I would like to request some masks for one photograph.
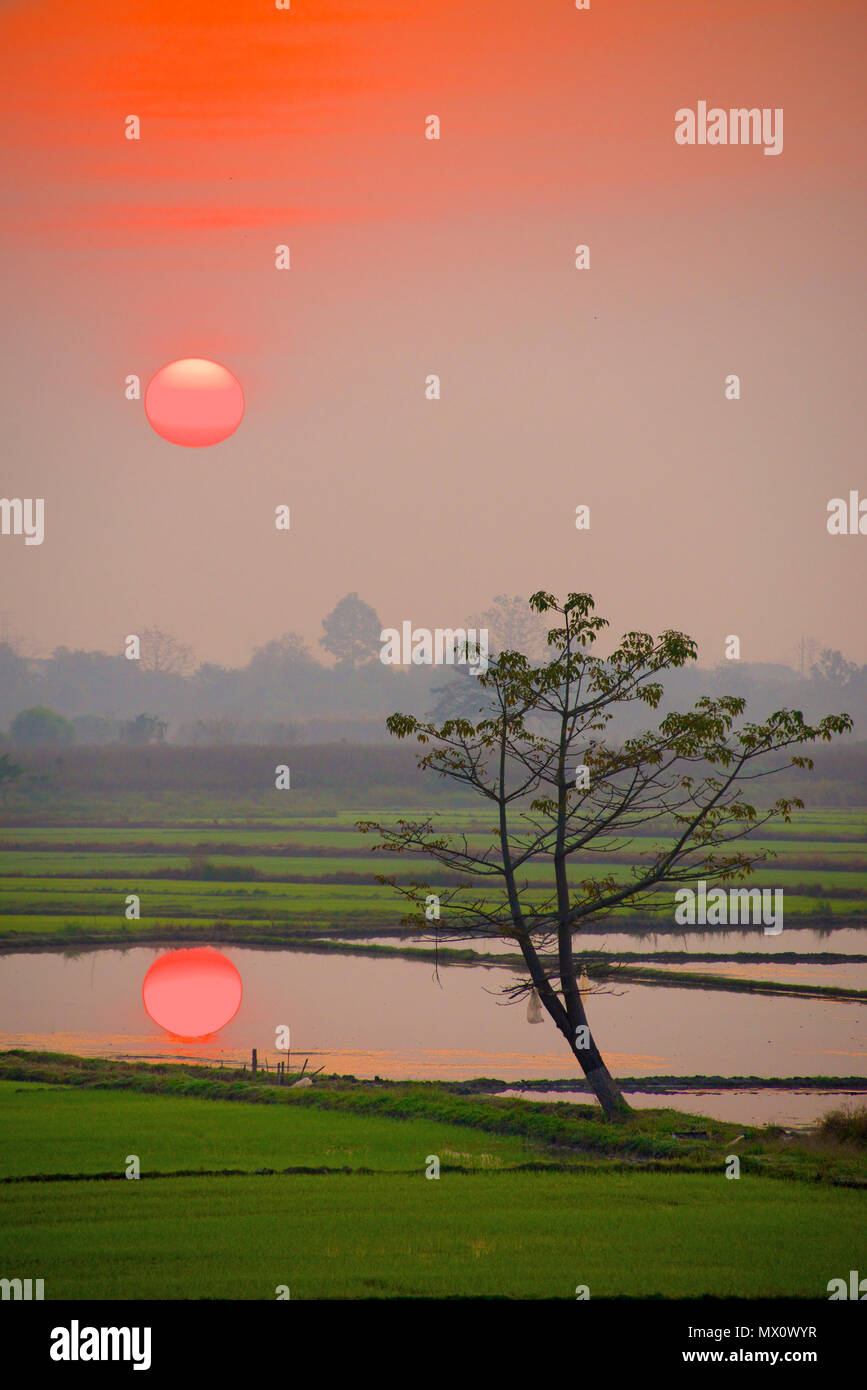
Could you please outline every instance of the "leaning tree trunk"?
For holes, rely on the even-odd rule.
[[[567,1041],[608,1121],[622,1120],[631,1113],[631,1108],[608,1069],[590,1031],[579,989],[573,972],[564,992],[568,1003],[568,1010],[549,982],[534,948],[528,939],[524,938],[520,942],[523,955],[541,1002]],[[578,1047],[576,1039],[577,1027],[586,1027],[587,1047]]]
[[[574,1030],[569,1038],[571,1049],[581,1065],[588,1082],[609,1121],[619,1120],[631,1113],[631,1108],[622,1093],[619,1086],[610,1073],[598,1049],[586,1021],[586,1015],[580,994],[577,990],[570,1003],[577,1016],[577,1026],[587,1027],[587,1047],[577,1048]]]

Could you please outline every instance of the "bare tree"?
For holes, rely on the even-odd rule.
[[[820,654],[819,661],[811,664],[811,674],[813,678],[826,682],[835,688],[842,689],[851,684],[860,671],[857,664],[850,662],[844,658],[840,651],[828,649],[823,649]]]
[[[141,669],[155,673],[185,675],[191,670],[194,660],[192,647],[183,643],[176,637],[157,628],[144,628],[140,636],[140,655]]]
[[[746,705],[739,696],[701,697],[690,712],[666,714],[657,729],[611,745],[602,737],[618,706],[638,701],[655,710],[665,692],[657,676],[696,658],[695,642],[680,632],[667,631],[657,637],[630,631],[606,660],[592,654],[592,645],[607,622],[596,616],[591,595],[571,593],[563,604],[541,591],[528,601],[537,613],[558,613],[563,621],[548,633],[549,661],[534,669],[523,654],[507,650],[478,679],[495,706],[478,723],[461,716],[436,724],[398,713],[387,719],[389,732],[433,747],[419,757],[419,764],[479,794],[497,820],[491,846],[477,850],[466,837],[439,833],[431,818],[399,821],[394,828],[363,820],[358,828],[383,836],[377,848],[396,854],[425,855],[460,880],[433,895],[442,920],[427,921],[431,884],[381,875],[413,904],[417,926],[458,939],[498,936],[519,944],[527,978],[507,992],[514,998],[534,991],[576,1058],[608,1119],[621,1118],[630,1110],[590,1031],[573,944],[574,934],[616,912],[647,908],[653,892],[700,878],[709,882],[744,877],[768,854],[725,848],[776,814],[788,819],[799,799],[780,799],[761,815],[740,796],[740,784],[792,766],[812,768],[803,744],[851,730],[849,715],[830,715],[811,728],[798,711],[778,710],[763,723],[737,723]],[[669,840],[664,849],[634,850],[637,862],[622,876],[581,870],[582,853],[631,849],[637,836],[650,834]],[[544,879],[526,877],[529,867],[542,864]],[[772,755],[790,750],[781,763]]]
[[[498,653],[507,650],[519,651],[532,662],[547,659],[547,624],[542,616],[531,608],[527,598],[500,594],[495,596],[490,607],[483,612],[472,616],[468,619],[468,627],[488,630],[490,648]]]

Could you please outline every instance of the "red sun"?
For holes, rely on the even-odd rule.
[[[234,1017],[240,1005],[242,994],[241,977],[235,965],[221,953],[211,948],[195,948],[171,951],[161,956],[150,966],[144,979],[142,991],[145,1009],[152,1020],[169,1033],[185,1039],[201,1038],[220,1029]]]
[[[202,358],[188,358],[174,361],[161,368],[150,381],[145,392],[145,411],[150,424],[157,434],[171,443],[193,448],[212,446],[224,440],[234,433],[243,418],[245,405],[242,388],[233,374],[221,364]]]

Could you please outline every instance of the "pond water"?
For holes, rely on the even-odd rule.
[[[830,932],[808,929],[784,930],[778,935],[764,935],[761,929],[748,932],[738,931],[692,932],[687,936],[670,933],[638,936],[622,933],[585,933],[575,938],[575,950],[604,950],[610,952],[694,952],[728,954],[750,952],[772,955],[780,952],[806,954],[814,952],[867,955],[867,928],[843,928]],[[515,953],[516,943],[496,938],[481,938],[474,941],[450,941],[444,933],[440,940],[440,945],[489,953]],[[432,937],[422,936],[416,932],[403,937],[371,935],[351,941],[390,946],[429,948],[434,944]]]
[[[151,1022],[142,1004],[142,980],[164,948],[103,949],[79,954],[25,953],[0,956],[0,1048],[20,1047],[85,1055],[236,1063],[249,1058],[252,1046],[271,1065],[283,1056],[275,1047],[277,1027],[290,1027],[293,1064],[309,1056],[309,1068],[363,1077],[453,1079],[486,1076],[510,1081],[573,1077],[576,1065],[550,1022],[534,1026],[526,1020],[526,1002],[505,1006],[500,991],[515,975],[500,967],[440,967],[438,978],[431,963],[218,946],[237,965],[245,992],[239,1012],[219,1033],[191,1043],[173,1037]],[[600,1047],[616,1075],[867,1075],[864,1017],[860,1004],[625,985],[589,998],[588,1014]],[[750,1100],[750,1113],[733,1112],[746,1122],[776,1115],[780,1097],[760,1092]],[[729,1093],[707,1103],[708,1113],[730,1113]],[[645,1103],[678,1106],[688,1098],[647,1098]],[[817,1114],[830,1107],[825,1094]]]
[[[863,1092],[776,1091],[768,1090],[700,1091],[667,1095],[652,1095],[634,1092],[628,1094],[629,1103],[636,1109],[672,1108],[681,1112],[749,1125],[776,1124],[788,1129],[808,1128],[830,1110],[852,1105],[861,1106],[867,1098]],[[564,1101],[587,1105],[587,1093],[539,1092],[515,1090],[499,1093],[529,1100]]]
[[[673,973],[685,972],[747,980],[762,980],[791,985],[817,985],[847,989],[867,990],[867,964],[849,963],[821,964],[793,963],[775,963],[772,959],[767,962],[746,964],[734,962],[654,963],[652,968],[664,969]]]

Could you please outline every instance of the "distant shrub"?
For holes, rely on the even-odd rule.
[[[819,1123],[818,1132],[822,1137],[852,1144],[861,1149],[867,1148],[867,1105],[862,1103],[856,1106],[852,1104],[845,1105],[826,1114]]]
[[[191,854],[185,877],[196,880],[215,881],[243,882],[261,879],[263,875],[259,869],[243,865],[220,865],[208,861],[200,848],[195,848]]]
[[[12,742],[19,746],[60,745],[65,746],[74,742],[77,730],[71,721],[59,713],[44,706],[36,706],[19,712],[11,722],[9,731]]]

